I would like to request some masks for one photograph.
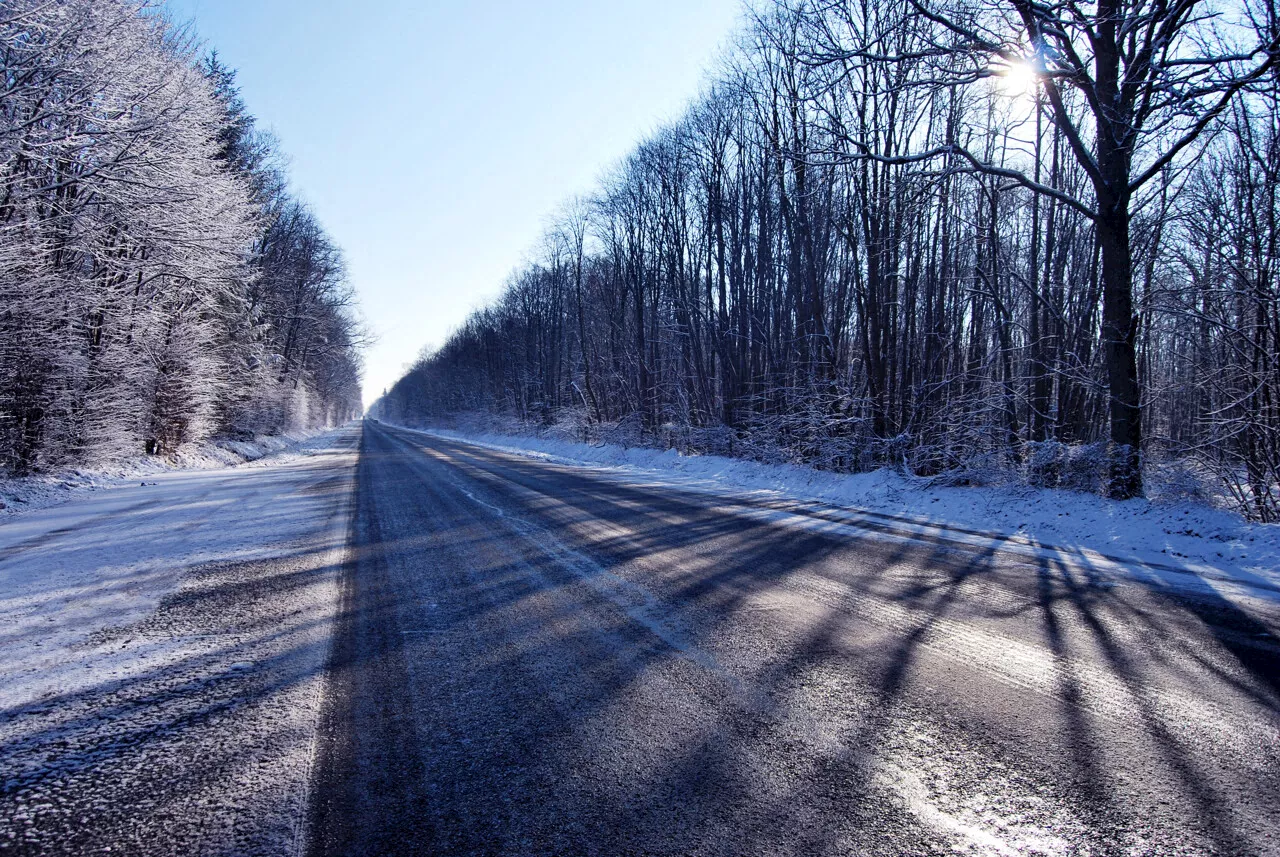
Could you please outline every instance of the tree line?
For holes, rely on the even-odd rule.
[[[272,433],[345,421],[360,413],[359,330],[341,253],[308,208],[291,192],[274,139],[258,128],[237,91],[234,72],[212,55],[203,56],[191,35],[167,21],[153,3],[122,0],[6,0],[0,4],[0,416],[0,470],[20,474],[40,468],[145,452],[163,454],[211,436]]]
[[[1194,490],[1224,488],[1246,514],[1266,521],[1280,516],[1280,316],[1276,281],[1280,152],[1279,20],[1272,0],[1099,0],[1094,4],[991,0],[781,0],[754,8],[739,45],[685,116],[640,143],[588,198],[566,205],[534,262],[513,274],[501,298],[469,318],[384,395],[373,411],[387,420],[432,421],[469,413],[510,416],[527,424],[565,424],[589,437],[645,435],[695,451],[728,453],[856,471],[888,465],[959,483],[1011,478],[1128,498],[1144,494],[1144,477]]]

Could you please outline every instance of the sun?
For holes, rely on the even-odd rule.
[[[1001,92],[1008,96],[1017,98],[1030,97],[1035,93],[1039,80],[1036,68],[1031,63],[1021,60],[1001,64],[996,74],[997,84]]]

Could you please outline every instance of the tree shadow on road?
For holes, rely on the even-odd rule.
[[[1030,559],[994,537],[980,546],[915,532],[905,537],[883,522],[862,533],[839,509],[828,515],[770,500],[739,503],[674,490],[617,484],[602,476],[440,443],[447,464],[466,475],[471,503],[440,524],[458,558],[483,550],[498,526],[543,546],[475,569],[458,627],[495,626],[504,634],[484,668],[538,690],[520,698],[537,709],[538,741],[554,748],[527,764],[545,776],[540,793],[576,823],[555,842],[605,853],[604,841],[628,842],[640,853],[732,853],[735,846],[776,853],[840,852],[909,830],[937,847],[1068,846],[1106,854],[1175,847],[1187,853],[1261,853],[1258,822],[1273,799],[1229,792],[1277,760],[1261,735],[1241,734],[1251,724],[1275,728],[1280,657],[1258,634],[1274,631],[1274,613],[1239,604],[1209,589],[1198,594],[1147,583],[1121,585],[1079,551]],[[667,736],[633,735],[624,726],[660,689],[673,695]],[[548,672],[560,674],[573,694],[542,693]],[[522,520],[515,528],[499,514],[477,527],[478,503]],[[507,835],[479,820],[471,843]],[[1233,713],[1205,743],[1217,709]],[[575,651],[573,670],[550,666]],[[984,791],[979,802],[961,792],[970,787]],[[573,812],[556,793],[574,794]]]

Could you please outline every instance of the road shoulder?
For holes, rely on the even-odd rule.
[[[349,524],[357,429],[344,429],[306,455],[274,465],[214,474],[191,474],[150,498],[105,491],[87,501],[41,512],[81,526],[27,524],[41,534],[25,540],[8,536],[0,547],[0,614],[6,639],[0,670],[0,854],[294,854],[301,847],[316,727]]]

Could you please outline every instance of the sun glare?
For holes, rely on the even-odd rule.
[[[1035,67],[1030,63],[1023,61],[1016,61],[1004,65],[997,74],[997,82],[1000,89],[1004,94],[1014,97],[1029,97],[1034,94],[1038,83],[1038,77]]]

